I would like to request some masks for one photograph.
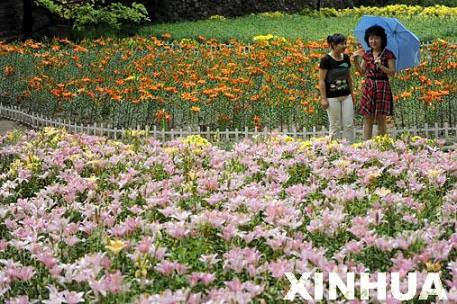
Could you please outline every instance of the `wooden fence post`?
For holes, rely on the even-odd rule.
[[[449,126],[448,122],[445,122],[444,125],[444,131],[445,139],[448,140],[449,138]]]
[[[146,125],[145,128],[145,132],[147,137],[149,137],[150,133],[150,129],[149,125]]]

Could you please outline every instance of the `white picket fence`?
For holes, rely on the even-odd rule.
[[[194,128],[164,130],[154,125],[145,127],[137,126],[136,130],[140,130],[153,137],[163,141],[169,140],[190,135],[199,135],[208,139],[214,142],[225,141],[237,141],[243,138],[251,137],[261,135],[268,135],[274,132],[293,137],[307,139],[314,137],[326,136],[329,132],[325,126],[315,126],[310,130],[305,128],[298,130],[294,128],[290,130],[270,130],[267,128],[260,130],[246,127],[242,130],[237,129],[233,130],[206,129]],[[21,123],[33,128],[38,129],[44,127],[50,127],[63,128],[71,132],[80,133],[91,135],[105,136],[115,139],[120,139],[126,136],[127,129],[121,128],[116,128],[108,124],[95,124],[89,125],[79,124],[64,120],[53,120],[38,114],[30,114],[17,107],[6,106],[0,103],[0,117]],[[457,139],[457,126],[450,126],[446,122],[441,128],[436,122],[433,126],[425,125],[421,127],[414,127],[402,129],[390,128],[389,133],[393,135],[398,135],[407,132],[413,135],[423,136],[429,138],[439,138],[449,140],[453,140]],[[361,138],[363,134],[363,130],[357,127],[354,131],[355,138]]]

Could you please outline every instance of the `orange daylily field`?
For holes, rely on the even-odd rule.
[[[169,44],[170,37],[164,35],[161,39],[140,37],[117,40],[106,38],[82,42],[78,44],[62,39],[46,43],[29,41],[19,44],[0,44],[0,96],[3,103],[18,105],[22,108],[54,118],[66,119],[79,123],[103,123],[123,127],[155,125],[168,129],[181,127],[242,128],[246,126],[262,128],[298,128],[326,125],[326,113],[319,107],[318,76],[318,60],[328,49],[323,41],[306,42],[299,40],[285,40],[247,45],[233,40],[229,47],[218,47],[219,42],[199,37],[198,41],[186,40]],[[456,81],[457,77],[457,45],[439,39],[421,49],[422,62],[420,66],[397,74],[392,81],[396,104],[394,121],[399,127],[427,123],[457,123]],[[357,45],[350,38],[348,52],[354,51]],[[356,87],[360,86],[362,78],[355,74]]]

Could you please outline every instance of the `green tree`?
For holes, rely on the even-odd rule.
[[[116,30],[120,29],[122,24],[130,22],[139,23],[143,21],[150,21],[147,11],[143,4],[136,3],[134,2],[129,6],[116,2],[108,3],[104,0],[35,0],[36,4],[47,9],[52,13],[57,15],[64,19],[72,21],[74,30],[83,30],[88,27],[95,26],[106,25]]]

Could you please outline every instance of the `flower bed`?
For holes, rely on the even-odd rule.
[[[420,286],[427,271],[439,271],[451,300],[457,301],[457,204],[457,152],[443,153],[436,144],[417,137],[394,140],[388,137],[378,137],[372,141],[347,146],[322,138],[309,141],[296,141],[291,138],[276,136],[240,142],[229,150],[219,149],[197,135],[163,144],[152,138],[143,138],[133,130],[124,143],[83,135],[73,135],[52,128],[36,133],[10,133],[0,139],[0,285],[0,297],[15,303],[46,299],[51,303],[78,303],[82,301],[106,303],[252,303],[280,303],[290,286],[284,272],[300,273],[314,269],[324,272],[396,271],[403,273],[418,271]]]
[[[30,41],[19,45],[0,44],[0,101],[12,103],[35,113],[39,113],[49,117],[70,120],[75,123],[97,124],[104,123],[129,128],[148,125],[156,125],[167,129],[174,128],[200,127],[239,129],[267,126],[271,129],[283,127],[310,128],[327,124],[327,115],[319,105],[318,76],[318,62],[320,57],[328,51],[326,44],[321,41],[305,42],[272,35],[255,36],[257,43],[251,46],[232,40],[232,47],[217,49],[218,42],[200,37],[200,42],[188,39],[176,43],[174,47],[167,45],[167,41],[137,37],[121,40],[101,39],[77,44],[64,40],[43,44]],[[398,127],[448,122],[453,126],[457,120],[456,101],[457,46],[437,39],[433,44],[422,50],[422,64],[418,67],[399,74],[392,81],[396,104],[394,120]],[[361,77],[355,77],[356,96],[360,95]],[[355,45],[351,39],[349,52],[354,50]],[[360,117],[356,115],[356,121],[360,123]]]

